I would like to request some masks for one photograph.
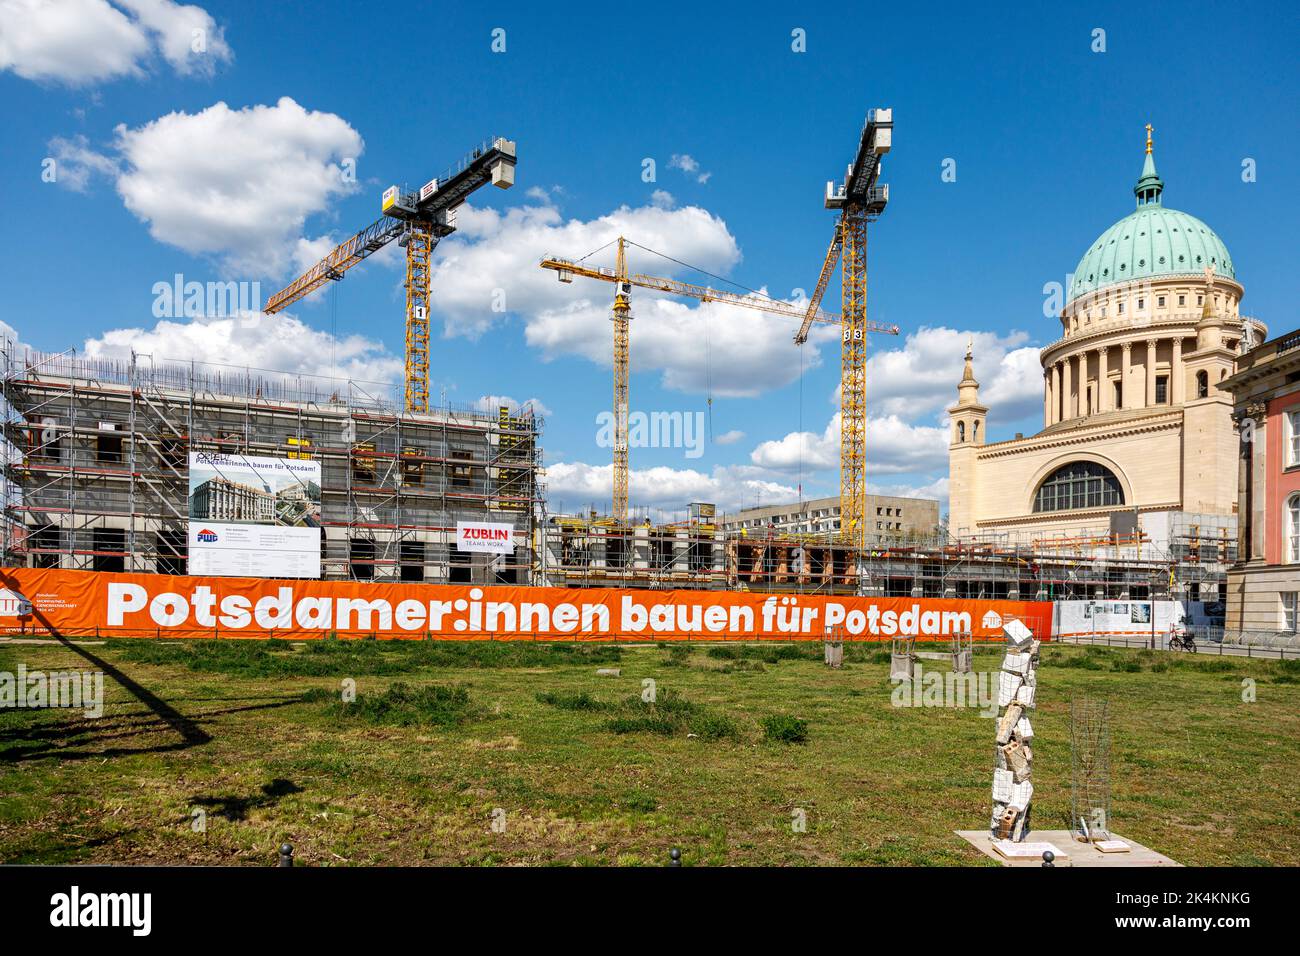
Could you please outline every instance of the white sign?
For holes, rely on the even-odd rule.
[[[514,554],[513,533],[513,525],[498,523],[458,522],[456,542],[460,551],[482,552],[506,555]]]
[[[321,536],[318,528],[189,521],[188,572],[192,575],[224,576],[321,578]]]
[[[320,534],[321,468],[319,461],[303,458],[277,458],[201,452],[189,455],[189,477],[188,572],[193,575],[320,578],[321,574]]]

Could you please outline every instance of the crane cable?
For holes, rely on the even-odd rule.
[[[706,270],[636,243],[625,239],[627,244],[660,257],[688,269],[707,276],[720,282],[734,286],[758,297],[772,301],[779,301],[770,296],[758,290],[753,289],[733,280],[717,275]]]
[[[337,378],[337,357],[336,353],[337,345],[338,290],[339,282],[333,282],[331,292],[331,375]]]
[[[802,478],[804,451],[803,412],[804,398],[804,378],[805,356],[804,347],[805,343],[799,343],[800,365],[798,415],[798,433],[799,439],[798,462],[798,499],[801,505],[803,501],[802,484]]]
[[[706,395],[707,417],[707,433],[711,444],[713,440],[712,403],[713,399],[711,379],[711,345],[709,331],[709,323],[705,322],[704,327],[706,362]]]
[[[780,301],[765,293],[650,248],[623,237],[625,244],[649,253],[720,282],[731,285],[748,293],[769,301]],[[710,443],[713,439],[711,365],[711,347],[708,322],[705,326],[707,426]],[[575,261],[575,264],[581,263],[617,242],[617,237]],[[803,343],[800,343],[801,366],[800,381],[800,427],[802,431],[802,411]],[[800,443],[800,475],[802,470],[802,445],[803,439],[801,434]]]

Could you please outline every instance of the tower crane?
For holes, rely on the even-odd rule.
[[[428,304],[431,255],[439,240],[456,230],[457,211],[471,193],[489,182],[503,189],[511,188],[515,181],[516,143],[499,137],[486,140],[440,178],[432,179],[417,191],[406,193],[391,185],[383,194],[380,219],[337,246],[332,252],[266,301],[263,311],[272,315],[315,291],[329,281],[340,280],[348,270],[394,240],[406,248],[406,302],[404,404],[406,411],[424,413],[428,412],[429,334]]]
[[[797,345],[805,342],[833,272],[842,259],[841,406],[840,492],[841,530],[848,529],[853,545],[861,550],[865,545],[866,517],[866,484],[865,463],[866,401],[865,388],[866,336],[869,331],[898,331],[897,326],[885,330],[866,320],[867,290],[867,224],[881,215],[890,198],[888,185],[878,183],[882,156],[890,150],[892,142],[892,109],[873,109],[868,113],[853,162],[848,167],[843,184],[827,182],[824,206],[841,212],[801,327],[794,337]]]
[[[615,435],[613,455],[613,504],[611,518],[626,525],[628,508],[629,326],[631,318],[631,290],[634,286],[693,298],[703,302],[718,302],[802,320],[807,328],[814,324],[838,324],[840,316],[770,298],[759,293],[739,294],[657,276],[627,272],[626,246],[631,245],[655,253],[619,235],[614,269],[594,268],[570,259],[547,257],[540,262],[541,267],[555,271],[560,282],[571,283],[576,276],[614,283],[615,294],[611,320],[613,324],[614,407]]]

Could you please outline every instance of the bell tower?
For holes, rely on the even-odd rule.
[[[974,518],[979,491],[977,450],[985,443],[986,420],[988,408],[979,403],[979,384],[973,373],[973,342],[968,342],[965,358],[963,377],[958,384],[958,401],[948,408],[951,430],[949,453],[949,532],[954,535],[969,535],[975,533]]]
[[[1227,513],[1232,507],[1226,491],[1234,487],[1239,446],[1232,424],[1233,400],[1231,394],[1220,389],[1219,382],[1234,372],[1236,353],[1226,342],[1238,334],[1237,323],[1220,308],[1216,299],[1215,272],[1206,266],[1201,317],[1195,328],[1196,340],[1195,350],[1184,355],[1186,397],[1183,406],[1183,509],[1192,512]]]

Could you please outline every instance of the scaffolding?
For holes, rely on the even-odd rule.
[[[5,563],[107,571],[186,573],[188,543],[189,454],[195,452],[316,460],[321,466],[320,513],[322,578],[341,580],[392,580],[452,583],[527,583],[534,561],[530,545],[541,493],[540,417],[528,410],[444,406],[429,413],[405,413],[391,385],[199,363],[169,363],[135,355],[128,360],[88,358],[71,353],[37,353],[12,346],[3,353]],[[454,539],[458,520],[512,523],[518,545],[513,556],[458,551]]]
[[[1182,583],[1199,577],[1206,588],[1217,585],[1227,567],[1179,561],[1157,548],[1141,533],[1100,539],[1081,536],[1046,539],[1032,543],[1001,543],[990,540],[953,539],[941,532],[856,550],[842,536],[769,533],[762,537],[720,531],[715,525],[693,522],[656,525],[648,521],[626,527],[594,514],[553,516],[539,530],[537,583],[575,587],[666,587],[810,594],[927,598],[1034,600],[1143,600],[1191,597]]]
[[[902,543],[870,547],[860,553],[834,537],[773,535],[765,539],[731,538],[726,542],[729,586],[763,591],[941,598],[1045,600],[1114,598],[1138,600],[1169,596],[1170,563],[1152,552],[1140,557],[1131,541],[1052,541],[1035,545],[952,538],[940,532],[927,538],[920,535]]]
[[[539,529],[538,562],[535,577],[539,584],[572,587],[631,587],[668,589],[722,589],[727,587],[722,531],[713,523],[712,515],[695,514],[686,521],[656,525],[646,519],[632,525],[590,513],[586,516],[560,515],[549,517]]]

